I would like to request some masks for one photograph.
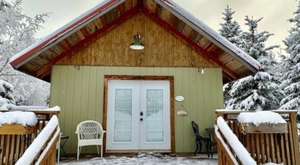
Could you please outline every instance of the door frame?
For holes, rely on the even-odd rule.
[[[108,81],[111,80],[159,80],[168,80],[170,84],[170,139],[171,153],[175,153],[175,125],[174,106],[174,76],[145,76],[127,75],[105,75],[104,78],[104,88],[103,107],[103,116],[102,114],[103,120],[103,126],[104,130],[107,130],[107,110],[108,104],[107,106],[108,96]],[[106,153],[107,152],[106,147],[106,135],[105,133],[103,146],[104,148],[104,153]],[[108,153],[112,153],[114,152],[110,152]]]

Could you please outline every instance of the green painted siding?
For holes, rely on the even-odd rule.
[[[209,127],[213,127],[215,117],[214,110],[223,107],[222,76],[222,72],[220,68],[204,68],[204,74],[199,73],[197,68],[179,68],[123,67],[100,67],[80,66],[79,70],[72,66],[58,66],[53,66],[51,84],[51,106],[58,105],[62,108],[59,116],[59,120],[62,132],[66,135],[70,136],[70,140],[66,143],[66,149],[68,153],[72,153],[76,152],[77,142],[77,137],[74,132],[78,123],[83,120],[90,119],[102,122],[104,86],[104,75],[153,75],[174,76],[175,96],[180,95],[185,97],[183,104],[189,114],[185,117],[180,117],[175,115],[175,130],[176,152],[193,152],[195,148],[193,131],[190,124],[192,120],[196,121],[199,125],[201,133],[205,134],[204,128]],[[182,103],[175,102],[175,113]]]

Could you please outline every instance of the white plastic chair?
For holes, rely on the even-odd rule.
[[[96,145],[97,149],[97,153],[99,154],[99,150],[98,146],[102,147],[101,148],[101,159],[103,156],[103,136],[106,131],[104,131],[102,126],[99,122],[91,120],[87,120],[82,122],[81,122],[77,125],[76,132],[75,132],[78,136],[78,141],[77,156],[77,160],[79,160],[80,151],[82,146],[87,146]]]

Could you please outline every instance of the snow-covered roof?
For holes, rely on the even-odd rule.
[[[190,26],[194,27],[197,31],[203,34],[207,37],[211,39],[212,43],[213,42],[217,45],[225,49],[230,52],[231,55],[237,57],[237,59],[241,60],[244,64],[249,66],[254,71],[259,70],[261,66],[261,64],[260,63],[245,52],[237,47],[211,28],[205,24],[200,20],[184,9],[171,0],[166,0],[162,1],[157,1],[161,4],[166,4],[165,7],[169,7],[172,13],[172,10],[176,16],[178,14],[184,19],[188,22]]]
[[[21,58],[28,53],[32,51],[39,51],[37,52],[33,52],[37,54],[35,54],[36,57],[39,53],[38,52],[42,50],[41,49],[45,48],[50,44],[57,42],[59,38],[63,37],[67,37],[66,35],[70,36],[69,32],[73,30],[79,26],[83,26],[82,23],[83,23],[87,24],[84,22],[90,19],[96,15],[100,13],[105,14],[107,10],[125,1],[126,0],[121,0],[117,3],[115,3],[117,1],[113,0],[114,1],[108,0],[106,0],[84,13],[79,16],[63,26],[59,28],[50,34],[33,44],[28,47],[15,55],[10,59],[10,63],[20,58]],[[40,50],[36,50],[34,49],[39,48]],[[115,4],[113,6],[112,3],[114,3]],[[32,58],[34,57],[33,55]]]
[[[32,76],[49,81],[51,74],[51,67],[64,58],[76,51],[78,47],[82,47],[82,42],[87,38],[92,39],[98,36],[95,34],[99,31],[108,31],[114,22],[123,22],[115,20],[123,20],[128,17],[123,15],[129,15],[130,17],[140,12],[144,13],[147,17],[154,17],[153,21],[157,20],[157,23],[168,31],[172,31],[172,34],[184,40],[192,47],[199,51],[200,54],[221,67],[223,71],[223,76],[228,81],[236,79],[253,73],[260,69],[260,64],[254,59],[246,53],[235,46],[226,39],[206,25],[194,16],[170,0],[151,0],[147,1],[127,0],[107,0],[93,8],[51,34],[12,57],[10,62],[13,67]],[[73,35],[81,31],[87,31],[86,37],[82,38],[78,37],[73,43],[70,43],[71,47],[67,47],[61,42],[75,36]],[[191,32],[183,31],[186,28],[178,29],[177,25],[182,22],[184,27],[190,28],[197,33],[194,35],[190,35]],[[171,13],[173,18],[168,19],[161,14],[158,13]],[[176,23],[171,23],[175,21],[169,21],[174,18],[181,20]],[[110,16],[111,21],[105,21],[106,15]],[[204,46],[202,40],[205,40],[206,44]],[[56,48],[61,46],[61,49]]]

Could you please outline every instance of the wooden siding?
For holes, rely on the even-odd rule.
[[[93,42],[87,45],[83,48],[72,55],[57,63],[59,64],[74,65],[120,66],[129,66],[174,67],[216,67],[216,65],[212,63],[199,54],[182,40],[174,36],[152,21],[142,13],[139,13],[124,23],[105,34]],[[129,46],[133,41],[133,37],[138,31],[142,37],[142,42],[145,46],[145,49],[139,51],[130,49]]]
[[[80,121],[91,119],[102,122],[104,83],[104,75],[153,75],[174,76],[175,92],[175,96],[180,95],[185,97],[183,104],[189,114],[185,117],[178,117],[176,113],[181,104],[175,101],[175,144],[177,153],[188,152],[193,152],[195,148],[194,141],[194,137],[191,125],[192,120],[196,121],[199,125],[202,134],[205,134],[204,128],[209,127],[213,127],[215,117],[214,110],[223,107],[222,76],[222,72],[220,68],[204,68],[204,74],[199,73],[197,68],[171,68],[149,67],[104,67],[82,66],[78,68],[71,66],[63,66],[57,65],[53,67],[51,85],[51,106],[58,105],[62,108],[59,118],[60,126],[63,134],[71,137],[66,146],[66,152],[71,153],[76,152],[77,138],[74,133],[77,125]]]

